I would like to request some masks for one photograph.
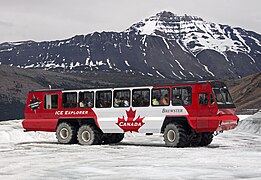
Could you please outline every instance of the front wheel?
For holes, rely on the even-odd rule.
[[[57,127],[56,132],[56,137],[59,143],[66,144],[71,144],[76,142],[76,130],[74,126],[73,126],[68,123],[64,122],[60,123]]]
[[[171,123],[167,125],[164,131],[164,137],[165,145],[171,147],[184,147],[188,146],[188,139],[184,126],[181,124],[175,123]]]
[[[200,146],[206,146],[210,144],[212,142],[213,138],[213,133],[211,132],[204,132],[203,134],[202,132],[202,137],[200,142],[199,145]]]
[[[101,142],[101,137],[102,133],[95,127],[90,125],[82,125],[79,129],[77,135],[77,137],[79,144],[84,145],[93,145],[100,144]]]

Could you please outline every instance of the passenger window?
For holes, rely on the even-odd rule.
[[[207,105],[208,103],[208,94],[206,93],[202,94],[198,94],[199,104],[203,105]]]
[[[115,90],[114,93],[114,107],[129,107],[130,105],[130,90]]]
[[[112,106],[112,92],[110,91],[97,91],[96,94],[96,108],[108,108]]]
[[[92,108],[94,103],[94,93],[92,92],[86,91],[84,92],[79,92],[79,106],[77,107],[84,108]]]
[[[152,106],[169,106],[170,99],[169,98],[169,90],[168,88],[166,89],[153,89],[152,92],[152,98],[151,102]]]
[[[76,108],[77,106],[77,93],[75,92],[67,92],[69,93],[64,93],[62,94],[62,98],[63,108]]]
[[[148,89],[135,89],[137,90],[133,90],[132,102],[132,106],[135,107],[144,107],[149,106],[150,98],[150,90]]]
[[[192,88],[190,87],[174,87],[173,90],[173,94],[172,105],[174,106],[185,105],[183,106],[191,105],[192,101]]]
[[[52,94],[47,94],[49,95],[45,95],[44,102],[45,105],[44,106],[45,109],[57,109],[58,107],[58,95],[56,94],[50,95]]]

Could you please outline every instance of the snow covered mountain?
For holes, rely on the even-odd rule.
[[[170,12],[164,11],[135,24],[130,27],[126,32],[134,32],[138,34],[160,36],[170,40],[175,40],[181,44],[179,45],[184,47],[183,50],[191,52],[202,64],[204,67],[204,64],[215,73],[215,69],[222,71],[222,69],[230,71],[233,74],[238,74],[240,77],[255,71],[259,72],[261,68],[261,35],[256,33],[239,28],[232,28],[231,26],[212,23],[204,21],[203,19],[198,17],[185,15],[183,16],[179,16]]]
[[[149,76],[167,78],[171,78],[179,80],[227,78],[238,78],[259,72],[261,68],[261,35],[254,32],[245,30],[240,28],[233,28],[227,25],[223,25],[206,22],[202,18],[187,15],[179,16],[170,12],[164,11],[135,24],[123,32],[97,32],[86,35],[80,35],[64,40],[60,40],[45,42],[35,42],[31,41],[12,43],[4,43],[0,44],[0,64],[5,64],[22,68],[38,68],[47,70],[68,71],[76,71],[80,72],[89,71],[121,72]]]

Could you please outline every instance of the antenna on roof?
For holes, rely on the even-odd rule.
[[[51,85],[49,85],[49,89],[51,90]]]

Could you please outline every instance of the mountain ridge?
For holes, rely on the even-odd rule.
[[[172,84],[174,83],[173,79],[166,79],[147,76],[118,73],[98,72],[100,73],[92,72],[84,73],[66,72],[62,73],[56,72],[46,71],[39,69],[24,69],[2,65],[0,67],[0,85],[1,83],[0,92],[0,111],[1,113],[0,120],[9,119],[19,119],[23,118],[23,113],[25,106],[25,102],[29,91],[40,89],[48,89],[49,85],[54,89],[80,89],[93,88],[116,87],[155,85],[164,84]],[[225,82],[228,86],[235,104],[237,107],[238,113],[244,111],[244,109],[261,109],[261,104],[259,103],[261,95],[261,72],[238,80],[232,80]]]
[[[256,33],[239,28],[233,28],[227,25],[216,24],[204,21],[202,18],[188,15],[180,16],[166,11],[164,11],[132,25],[124,31],[120,32],[96,32],[85,35],[79,35],[63,40],[37,42],[31,41],[11,43],[4,43],[0,44],[0,64],[4,64],[23,68],[52,70],[66,72],[66,71],[85,72],[117,72],[164,78],[171,78],[177,80],[227,79],[235,79],[259,72],[261,68],[261,35]],[[152,29],[150,32],[141,29],[149,24]]]

